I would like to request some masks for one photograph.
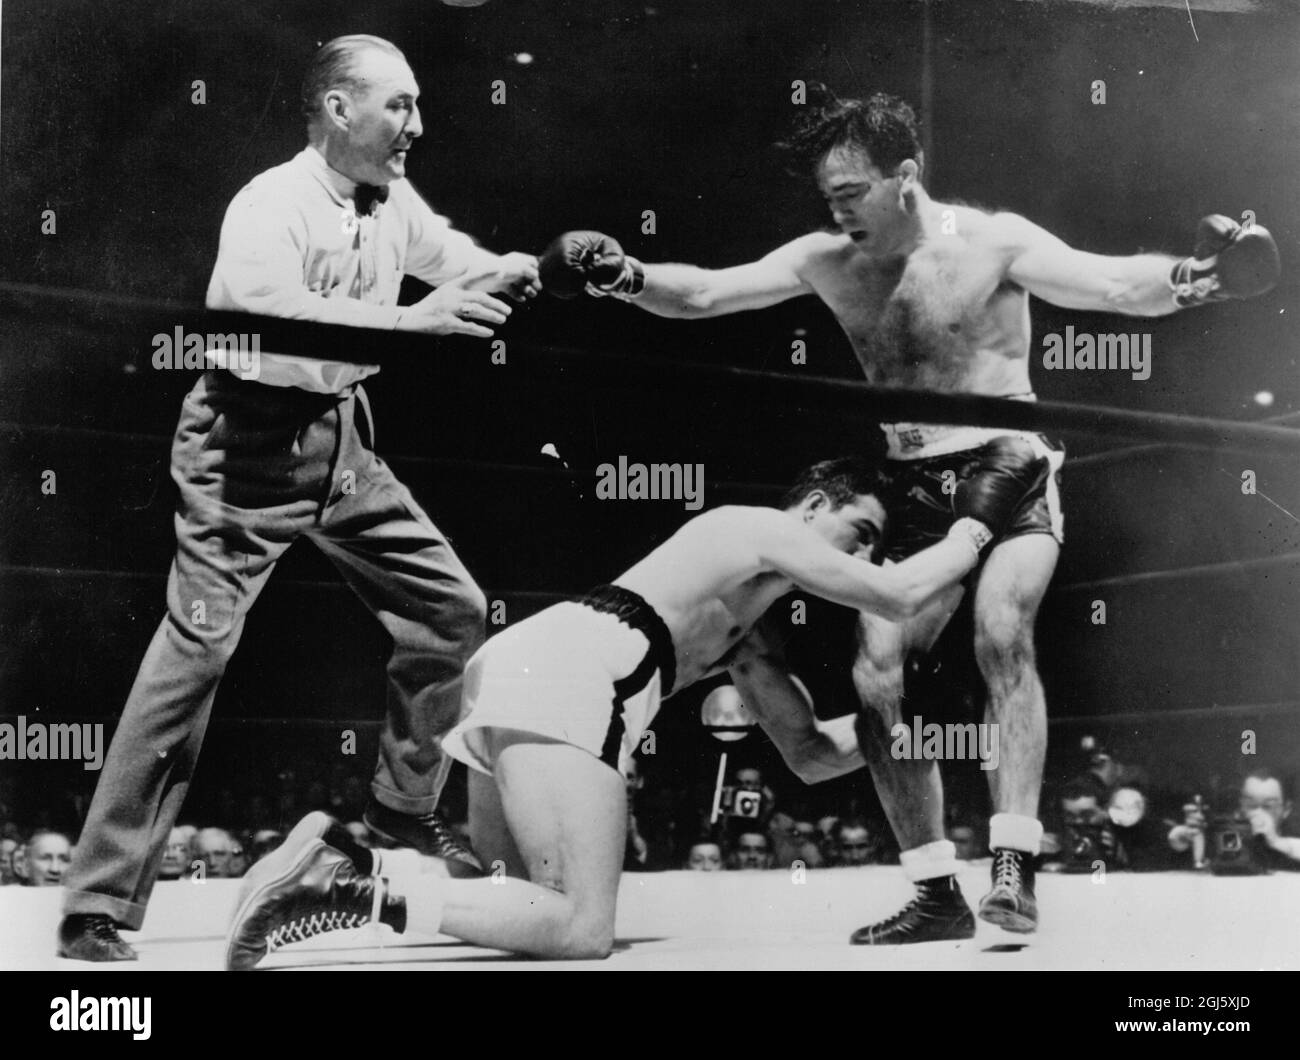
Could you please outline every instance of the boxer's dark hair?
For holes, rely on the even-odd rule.
[[[866,99],[840,99],[822,83],[812,82],[807,85],[807,101],[791,135],[777,145],[791,160],[793,168],[800,176],[815,170],[832,149],[844,147],[865,152],[871,163],[887,175],[891,175],[905,159],[915,159],[919,165],[924,162],[918,120],[912,108],[898,97],[878,92]]]
[[[302,113],[309,118],[320,114],[322,95],[335,88],[342,87],[353,93],[360,91],[362,83],[355,75],[358,57],[368,50],[378,50],[405,60],[403,53],[389,41],[368,34],[355,34],[337,37],[323,44],[314,55],[305,74],[301,91]]]
[[[781,507],[787,509],[797,506],[811,493],[818,490],[825,493],[835,507],[840,507],[863,495],[874,495],[884,503],[891,482],[879,465],[861,457],[843,457],[819,462],[803,470],[782,499]]]

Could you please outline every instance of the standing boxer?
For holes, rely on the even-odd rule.
[[[903,101],[880,93],[865,101],[836,99],[822,89],[789,145],[814,176],[837,229],[804,235],[753,263],[713,271],[682,264],[643,265],[599,232],[562,235],[542,259],[542,280],[552,293],[612,295],[660,316],[697,319],[764,307],[812,293],[832,309],[871,384],[1034,400],[1029,374],[1030,294],[1065,308],[1155,317],[1222,299],[1251,297],[1271,289],[1280,274],[1276,244],[1261,226],[1245,230],[1223,215],[1203,219],[1193,256],[1180,260],[1162,253],[1117,257],[1081,252],[1021,216],[932,201],[922,184],[923,158],[915,114]],[[1015,932],[1033,932],[1038,922],[1032,870],[1042,832],[1037,816],[1046,744],[1046,709],[1032,641],[1036,614],[1057,562],[1063,531],[1056,476],[1029,498],[976,577],[974,650],[989,691],[987,709],[1003,737],[999,768],[988,772],[994,815],[991,821],[992,888],[980,904],[980,917]],[[928,614],[904,623],[863,613],[853,677],[863,706],[858,733],[885,811],[900,843],[903,869],[919,894],[900,914],[855,932],[854,943],[883,944],[971,937],[976,922],[957,886],[955,847],[944,838],[942,789],[937,761],[894,761],[889,754],[891,727],[913,713],[903,708],[905,662],[910,654],[929,651],[948,617]],[[943,489],[991,438],[1015,432],[995,428],[883,423],[898,498],[887,555],[897,561],[943,534]],[[1038,434],[1019,435],[1059,468],[1064,452]]]
[[[379,367],[263,353],[257,362],[207,371],[185,400],[172,450],[172,475],[181,493],[175,521],[177,548],[168,583],[167,613],[146,653],[118,727],[70,870],[58,954],[91,962],[135,959],[117,929],[139,930],[170,832],[187,792],[219,681],[239,640],[245,618],[280,556],[301,535],[325,552],[391,637],[386,718],[366,822],[381,839],[447,859],[458,872],[481,873],[476,857],[458,843],[434,811],[450,761],[440,752],[440,738],[458,719],[463,664],[482,641],[486,600],[444,537],[373,449],[373,422],[361,382]],[[359,34],[331,40],[316,53],[303,83],[309,145],[294,158],[257,176],[235,196],[227,211],[206,302],[210,307],[354,326],[488,337],[512,312],[495,294],[531,298],[537,291],[536,260],[527,254],[488,254],[431,210],[405,178],[406,155],[422,131],[415,76],[394,44]],[[437,289],[411,307],[396,305],[402,274],[416,276]]]

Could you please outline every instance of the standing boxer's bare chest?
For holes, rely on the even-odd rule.
[[[958,238],[942,238],[926,243],[907,257],[876,262],[859,255],[850,255],[819,275],[818,292],[839,320],[869,381],[878,385],[965,391],[978,357],[1000,313],[999,301],[1016,295],[1003,281],[1003,268],[998,256]]]

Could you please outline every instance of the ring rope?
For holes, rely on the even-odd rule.
[[[526,378],[553,376],[554,369],[579,371],[585,384],[677,395],[686,374],[742,401],[758,402],[788,410],[795,395],[826,407],[849,410],[875,421],[950,424],[1045,432],[1067,431],[1128,440],[1169,443],[1250,454],[1266,451],[1300,455],[1300,430],[1265,423],[1233,421],[1051,401],[1029,402],[977,395],[875,387],[861,381],[674,360],[668,373],[663,359],[624,355],[613,356],[549,345],[512,360],[513,370]],[[45,322],[77,320],[101,327],[110,323],[153,331],[162,319],[182,323],[186,331],[207,334],[258,334],[261,348],[320,359],[384,365],[428,363],[431,343],[456,353],[437,362],[444,379],[467,369],[489,370],[482,357],[464,356],[461,351],[483,352],[482,341],[366,329],[202,309],[175,302],[156,301],[83,291],[4,283],[0,285],[0,314],[38,316]]]

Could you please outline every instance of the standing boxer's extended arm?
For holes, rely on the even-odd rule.
[[[778,749],[789,768],[806,783],[818,783],[861,768],[865,765],[854,729],[852,716],[823,721],[816,719],[811,706],[800,689],[793,682],[780,649],[757,627],[739,643],[728,667],[731,678],[742,700]]]
[[[767,307],[798,296],[812,293],[812,288],[801,279],[798,271],[804,257],[799,240],[775,250],[756,262],[722,269],[710,270],[683,264],[644,264],[644,288],[632,301],[635,305],[657,315],[676,318],[705,318]]]
[[[993,219],[1010,243],[1012,256],[1008,270],[1008,278],[1032,294],[1054,305],[1073,309],[1102,311],[1139,316],[1159,316],[1173,313],[1178,307],[1172,302],[1169,275],[1177,259],[1170,255],[1145,254],[1128,257],[1106,256],[1076,250],[1054,235],[1022,217],[1002,213]]]
[[[802,278],[803,268],[819,234],[801,237],[748,264],[721,269],[707,269],[685,264],[645,264],[625,254],[614,239],[595,232],[569,232],[555,240],[541,258],[541,277],[545,289],[562,298],[572,297],[584,290],[596,296],[612,295],[658,315],[675,318],[703,318],[762,308],[814,291]]]
[[[1244,298],[1263,293],[1276,284],[1280,269],[1276,245],[1268,231],[1260,226],[1244,229],[1228,218],[1216,214],[1201,220],[1193,256],[1182,260],[1166,254],[1106,256],[1076,250],[1042,228],[1015,214],[1000,214],[992,218],[1009,253],[1008,278],[1032,294],[1060,307],[1152,317],[1167,315],[1179,309],[1226,298]]]

